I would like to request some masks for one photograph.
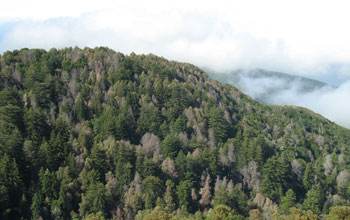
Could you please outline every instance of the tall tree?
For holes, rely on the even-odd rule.
[[[142,181],[143,189],[143,195],[145,203],[145,208],[147,209],[151,209],[155,206],[155,202],[157,199],[157,198],[161,196],[163,192],[163,189],[161,180],[157,177],[152,176],[148,176]]]
[[[281,202],[281,212],[285,212],[283,213],[289,212],[290,208],[291,208],[295,206],[296,198],[294,191],[291,189],[289,189],[286,193],[284,197],[282,197]]]

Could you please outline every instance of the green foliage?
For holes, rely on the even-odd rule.
[[[220,205],[216,206],[212,209],[209,210],[208,213],[206,220],[241,220],[245,219],[243,216],[235,215],[233,209],[232,211],[230,207],[223,205]]]
[[[251,218],[265,216],[280,219],[316,219],[334,205],[348,205],[350,170],[350,132],[308,110],[299,107],[271,106],[256,102],[233,87],[211,80],[205,72],[190,64],[176,62],[152,55],[124,55],[104,47],[80,49],[76,47],[59,50],[25,49],[5,52],[0,58],[0,219],[198,219],[242,219],[248,216],[251,209]],[[345,207],[331,209],[329,216],[336,216],[340,213],[346,213]],[[271,212],[279,203],[282,214]],[[305,210],[290,208],[296,206]]]
[[[173,159],[176,158],[177,155],[179,151],[182,147],[182,145],[183,145],[179,139],[179,138],[172,134],[168,134],[170,135],[167,135],[161,144],[162,148],[162,151],[165,157],[169,157]]]
[[[227,188],[221,187],[215,194],[215,196],[212,201],[212,206],[225,205],[231,207],[240,214],[244,216],[247,216],[249,211],[247,201],[248,199],[246,195],[237,187],[233,188],[231,192],[226,189]]]
[[[0,91],[0,118],[8,123],[10,123],[16,126],[19,130],[23,132],[24,125],[23,124],[23,105],[18,93],[17,90],[13,89],[11,90],[6,90]]]
[[[212,205],[214,206],[221,205],[228,205],[229,203],[230,198],[229,194],[225,188],[223,187],[221,187],[215,194],[215,196],[212,201]]]
[[[114,81],[125,80],[131,80],[134,74],[140,74],[140,73],[142,70],[140,66],[137,61],[134,60],[130,57],[125,57],[115,74],[113,75],[113,79]]]
[[[19,175],[19,171],[15,159],[11,158],[6,154],[0,159],[0,211],[1,209],[0,217],[6,219],[17,218],[19,213],[15,210],[19,208],[19,204],[21,197],[21,192],[22,182]]]
[[[326,216],[326,219],[329,220],[349,220],[350,218],[350,207],[346,206],[333,206],[335,207],[331,207],[330,210],[329,215]]]
[[[310,210],[308,210],[306,211],[294,208],[293,208],[290,210],[291,214],[287,215],[280,215],[279,213],[275,213],[272,217],[273,220],[291,220],[298,219],[315,220],[319,220],[321,219],[318,215],[314,213]]]
[[[140,109],[140,115],[137,121],[137,132],[141,135],[145,134],[147,132],[158,134],[160,133],[159,128],[161,124],[161,120],[160,113],[157,107],[152,103],[143,103]]]
[[[43,217],[43,210],[42,210],[44,203],[42,196],[40,192],[36,192],[33,197],[32,201],[31,210],[32,215],[32,219],[40,219],[38,218]]]
[[[157,207],[150,213],[145,215],[142,219],[147,220],[169,220],[171,219],[170,216],[158,207]]]
[[[314,211],[312,212],[318,214],[322,211],[321,210],[324,200],[324,194],[321,188],[317,187],[319,188],[313,188],[308,191],[305,199],[303,203],[303,207],[305,210],[309,210]]]
[[[21,147],[23,140],[22,136],[20,132],[17,127],[13,124],[0,120],[0,155],[3,155],[2,156],[6,154],[14,158],[18,158],[18,161],[20,161],[22,153],[21,151]]]
[[[31,109],[27,110],[24,116],[24,119],[26,127],[26,137],[33,142],[34,145],[38,145],[41,144],[43,137],[48,137],[49,133],[49,127],[46,122],[47,120],[43,112],[38,109],[34,109],[30,108]]]
[[[102,212],[98,212],[98,213],[95,214],[95,213],[90,214],[87,216],[82,219],[84,220],[104,220],[105,218],[104,219],[103,214]]]
[[[50,172],[47,168],[44,172],[44,169],[42,168],[39,173],[40,190],[41,194],[45,200],[47,200],[50,205],[52,201],[58,198],[59,187],[59,183],[57,180],[54,172]]]
[[[283,196],[285,188],[285,184],[287,184],[289,180],[289,168],[287,162],[278,160],[276,157],[271,157],[266,162],[263,170],[264,176],[262,180],[262,190],[266,196],[270,198],[274,201],[279,201],[282,196]]]
[[[147,209],[151,209],[154,207],[156,199],[160,196],[162,195],[163,189],[161,180],[157,177],[151,176],[147,176],[142,182],[142,184],[144,188],[143,190],[144,194],[145,208]]]
[[[223,118],[224,113],[220,108],[216,107],[211,107],[209,111],[209,115],[208,124],[210,128],[213,128],[216,141],[219,142],[221,142],[226,141],[226,140],[228,136],[228,125],[227,121]]]
[[[91,183],[88,187],[86,193],[82,195],[82,202],[79,204],[80,208],[79,207],[80,216],[85,216],[92,213],[97,213],[99,212],[104,213],[105,211],[106,199],[105,194],[105,190],[104,185],[100,182],[94,182],[96,183]]]
[[[281,198],[281,212],[285,213],[289,211],[290,209],[291,208],[295,206],[296,198],[294,191],[291,189],[290,189],[286,192],[285,196]]]
[[[190,181],[186,180],[185,181],[181,181],[177,187],[177,195],[180,207],[183,207],[188,210],[191,203],[191,192],[192,184]]]
[[[176,206],[175,201],[174,194],[173,190],[174,184],[171,180],[167,180],[166,183],[166,191],[164,195],[165,209],[166,211],[171,212],[175,210]]]

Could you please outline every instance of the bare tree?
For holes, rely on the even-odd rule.
[[[168,157],[167,159],[163,161],[161,166],[163,171],[164,172],[170,176],[173,177],[177,177],[177,173],[176,168],[174,161],[170,158]]]
[[[320,147],[323,147],[325,143],[324,137],[320,135],[318,135],[315,139],[316,144]]]
[[[196,188],[192,188],[191,193],[191,197],[193,201],[197,201],[198,200],[198,196],[195,189]]]
[[[333,165],[332,156],[333,155],[330,154],[326,155],[325,160],[323,164],[323,165],[325,169],[324,173],[325,173],[326,176],[330,175],[333,169]]]
[[[302,181],[304,173],[304,168],[303,166],[298,160],[294,159],[291,164],[292,168],[292,172],[295,174],[296,174],[298,181]]]
[[[220,148],[219,151],[219,160],[221,164],[221,165],[226,166],[231,166],[234,161],[234,147],[233,143],[231,143],[226,147],[228,148]]]
[[[258,172],[258,167],[256,162],[254,161],[250,161],[249,164],[244,167],[240,170],[240,172],[243,176],[243,182],[246,186],[248,189],[258,191],[260,188],[260,172]]]
[[[187,117],[188,121],[193,122],[196,120],[195,115],[193,111],[192,107],[188,107],[190,108],[184,110],[183,112],[186,117]]]
[[[210,185],[211,179],[209,174],[207,173],[204,184],[202,185],[202,189],[201,187],[199,193],[201,196],[201,200],[200,198],[199,202],[202,206],[206,206],[210,204],[211,196],[211,190]]]
[[[256,203],[259,208],[262,208],[263,207],[265,202],[265,198],[262,193],[258,192],[255,197],[253,201],[255,203]]]
[[[202,151],[200,148],[197,148],[193,151],[192,156],[193,157],[199,157],[201,155]]]
[[[141,143],[142,147],[137,147],[137,151],[140,151],[144,153],[147,157],[156,159],[157,160],[163,160],[163,155],[162,155],[160,146],[159,142],[159,138],[155,135],[147,132],[148,133],[144,134],[141,140]]]
[[[126,192],[124,198],[124,207],[125,215],[126,219],[134,219],[134,214],[135,214],[133,210],[133,205],[135,198],[139,198],[138,197],[142,192],[142,186],[141,184],[142,180],[140,174],[137,172],[136,171],[134,178],[134,180],[130,183],[129,187]]]
[[[209,138],[208,145],[211,147],[209,148],[216,149],[216,143],[215,136],[213,128],[209,128],[208,131],[208,140]]]
[[[234,185],[232,180],[230,180],[227,185],[227,190],[229,193],[233,193],[232,192],[234,188]]]
[[[215,189],[214,187],[215,194],[222,186],[222,179],[221,181],[219,176],[218,175],[215,183]]]
[[[188,138],[186,133],[182,132],[179,133],[179,138],[183,143],[185,146],[188,146]]]
[[[344,153],[341,153],[338,157],[338,164],[341,165],[345,165],[345,162]]]
[[[348,170],[344,170],[340,172],[337,177],[337,186],[340,188],[344,186],[349,183],[350,179],[350,172]]]
[[[117,180],[111,171],[109,171],[106,175],[106,180],[107,182],[105,186],[106,191],[106,195],[111,197],[114,198],[118,196],[117,185],[118,185]]]
[[[195,135],[196,133],[196,140],[200,142],[201,141],[205,141],[206,139],[202,132],[201,128],[199,126],[195,126],[196,130]]]

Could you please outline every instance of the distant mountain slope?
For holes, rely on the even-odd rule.
[[[23,49],[5,52],[0,58],[0,219],[168,219],[239,219],[256,219],[260,212],[265,216],[277,216],[289,213],[289,208],[294,207],[293,217],[307,214],[308,217],[328,213],[331,206],[349,204],[350,186],[350,131],[305,108],[269,105],[257,102],[234,87],[211,79],[206,72],[191,64],[172,61],[153,55],[125,55],[104,47],[92,48],[69,48],[58,50]]]
[[[231,84],[235,86],[255,99],[262,102],[269,104],[287,104],[281,100],[276,100],[274,96],[281,94],[281,93],[292,92],[297,95],[301,95],[313,92],[317,90],[324,89],[331,90],[335,88],[323,82],[307,78],[278,72],[269,71],[260,69],[254,69],[250,70],[238,70],[230,72],[218,73],[212,71],[208,71],[210,76],[222,82]]]

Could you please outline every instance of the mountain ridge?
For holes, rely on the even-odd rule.
[[[281,93],[291,91],[293,91],[297,94],[302,95],[314,92],[318,90],[333,90],[338,87],[333,86],[317,80],[295,75],[284,73],[266,70],[256,68],[258,69],[243,69],[232,71],[228,71],[220,73],[214,71],[208,70],[210,76],[222,82],[228,83],[232,85],[237,87],[247,94],[252,95],[256,99],[262,102],[269,104],[279,104],[271,100],[271,96],[273,97],[277,93]],[[258,84],[263,88],[255,88]]]
[[[138,219],[183,219],[216,219],[221,214],[234,219],[244,219],[254,215],[274,213],[281,220],[292,212],[301,215],[319,215],[329,213],[332,206],[349,204],[347,200],[350,176],[350,153],[347,147],[350,142],[350,131],[309,110],[299,107],[273,106],[257,102],[234,87],[209,78],[206,72],[191,64],[172,61],[153,55],[122,54],[105,47],[80,49],[76,47],[57,50],[25,49],[4,52],[0,59],[0,209],[2,218],[65,219],[77,218]]]

